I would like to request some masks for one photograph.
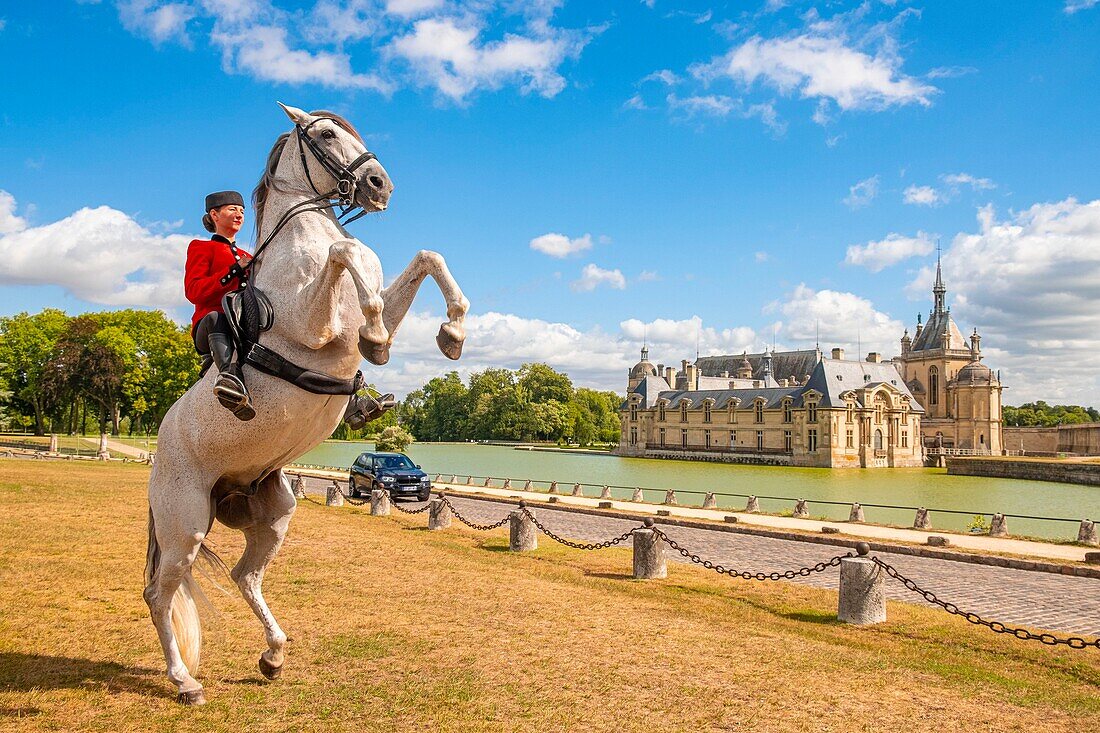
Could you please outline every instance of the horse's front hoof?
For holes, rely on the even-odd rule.
[[[362,356],[373,365],[385,365],[390,360],[390,350],[388,344],[376,344],[360,337],[359,342],[359,350]]]
[[[441,352],[448,358],[452,360],[456,360],[460,358],[462,351],[464,340],[464,335],[460,338],[455,335],[451,329],[455,328],[447,324],[441,326],[436,337],[437,345]]]
[[[270,680],[276,680],[282,675],[283,665],[276,666],[271,663],[262,655],[259,660],[259,668],[264,677]]]
[[[206,705],[203,689],[199,689],[185,692],[180,692],[177,697],[177,702],[182,705],[193,706]]]

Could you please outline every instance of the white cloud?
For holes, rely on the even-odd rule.
[[[641,79],[641,83],[652,81],[657,81],[670,86],[677,84],[680,80],[678,76],[669,69],[664,69],[650,73]]]
[[[863,245],[852,245],[847,248],[845,262],[850,265],[863,266],[873,272],[878,272],[887,267],[912,257],[928,255],[934,250],[934,242],[932,236],[920,230],[915,237],[910,237],[895,233],[891,233],[881,240],[868,242]]]
[[[529,244],[530,248],[556,258],[563,258],[590,249],[593,244],[591,235],[587,233],[580,237],[572,239],[560,233],[549,233],[533,238]]]
[[[175,40],[186,46],[190,47],[190,40],[186,29],[187,23],[195,17],[198,11],[186,2],[170,2],[162,3],[155,0],[124,0],[118,3],[118,10],[121,23],[130,32],[148,37],[154,44],[159,45],[165,42]]]
[[[911,185],[903,191],[903,199],[906,204],[911,204],[935,207],[944,204],[947,199],[944,193],[930,186],[923,186]]]
[[[850,187],[848,196],[842,200],[849,208],[856,209],[868,205],[878,194],[880,178],[877,174],[862,180]]]
[[[187,246],[192,237],[178,234],[162,235],[154,234],[122,212],[106,206],[83,208],[58,221],[33,228],[14,214],[15,201],[5,192],[0,192],[0,281],[9,284],[58,285],[79,299],[107,305],[174,308],[184,303],[182,276]]]
[[[1086,10],[1095,7],[1100,1],[1100,0],[1065,0],[1064,12],[1068,14],[1072,14],[1081,10]]]
[[[756,263],[762,263],[767,262],[770,258],[769,254],[764,251],[758,251],[754,253],[754,259]]]
[[[989,190],[997,187],[989,178],[979,178],[967,173],[956,173],[954,174],[946,174],[940,177],[945,183],[954,188],[958,188],[965,185],[974,190]]]
[[[387,12],[404,16],[409,16],[420,15],[432,10],[438,9],[444,5],[444,0],[386,0],[385,4]]]
[[[645,110],[649,109],[644,100],[640,94],[636,94],[629,99],[623,105],[625,109]]]
[[[648,270],[644,270],[636,278],[637,282],[652,282],[660,279],[659,275],[656,271]]]
[[[1005,403],[1014,404],[1037,399],[1093,405],[1100,404],[1100,382],[1095,361],[1100,350],[1100,216],[1100,199],[1083,204],[1071,198],[1055,203],[1041,203],[998,220],[991,205],[979,209],[977,232],[958,234],[941,259],[952,312],[963,328],[979,327],[988,366],[1005,370]],[[925,267],[907,289],[910,296],[927,301],[934,271]]]
[[[929,105],[937,89],[901,72],[901,59],[894,50],[894,44],[887,44],[873,55],[853,46],[835,24],[821,24],[807,33],[775,38],[752,37],[708,64],[695,67],[692,71],[701,78],[708,79],[725,76],[750,87],[759,82],[775,88],[785,94],[797,94],[806,99],[826,100],[837,105],[842,111],[861,109],[877,110],[910,104]]]
[[[694,355],[697,345],[701,354],[713,353],[738,353],[752,349],[757,342],[757,333],[751,328],[742,326],[722,329],[704,326],[699,315],[683,320],[661,319],[645,322],[638,319],[626,319],[619,324],[626,344],[640,344],[644,340],[656,351],[662,351],[670,356],[670,364]]]
[[[674,94],[669,94],[666,99],[671,109],[683,111],[690,116],[697,114],[707,114],[717,116],[726,116],[738,106],[739,101],[725,95],[698,95],[681,98]]]
[[[621,290],[626,288],[626,280],[620,270],[616,269],[609,270],[601,268],[591,262],[582,269],[581,277],[570,284],[571,289],[578,292],[591,292],[603,283],[612,288]]]
[[[539,37],[530,37],[508,34],[500,41],[483,41],[479,25],[451,18],[429,18],[416,22],[410,32],[395,39],[388,47],[389,54],[410,64],[421,84],[433,86],[446,97],[454,101],[461,101],[477,89],[498,89],[506,83],[518,83],[523,92],[535,92],[545,97],[553,97],[565,89],[566,81],[556,70],[567,59],[577,57],[589,40],[589,36],[558,31]],[[542,29],[550,33],[549,25],[541,24]]]
[[[835,346],[848,348],[850,357],[874,350],[890,356],[898,351],[897,345],[904,328],[901,322],[876,309],[871,301],[852,293],[825,289],[816,291],[800,283],[785,300],[772,302],[764,311],[778,313],[785,319],[780,325],[779,331],[788,340],[797,345],[813,344],[819,336],[823,351]]]

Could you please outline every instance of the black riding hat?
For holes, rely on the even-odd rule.
[[[206,196],[204,211],[208,211],[228,205],[237,205],[243,207],[245,206],[243,198],[239,192],[230,190],[212,193]]]

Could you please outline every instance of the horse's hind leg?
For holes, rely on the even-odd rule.
[[[275,557],[283,541],[296,505],[289,482],[280,470],[266,478],[255,496],[249,499],[248,512],[252,521],[241,528],[246,538],[246,546],[243,554],[231,573],[243,596],[263,625],[268,648],[260,657],[259,667],[264,676],[273,680],[280,676],[285,659],[286,636],[271,612],[262,594],[262,582],[266,568]]]
[[[192,675],[197,672],[201,639],[201,629],[192,590],[195,586],[190,572],[210,522],[210,507],[200,490],[168,496],[150,490],[150,539],[148,581],[144,595],[164,653],[169,680],[177,686],[179,703],[200,704],[205,703],[202,686]],[[157,479],[155,474],[150,489],[156,488]]]
[[[441,326],[436,338],[438,346],[443,354],[452,360],[460,357],[465,336],[464,320],[470,304],[449,270],[443,257],[436,252],[420,250],[409,265],[382,293],[384,304],[382,315],[383,321],[389,332],[389,338],[384,347],[387,360],[390,345],[399,326],[405,317],[422,282],[429,275],[435,279],[446,302],[448,321]],[[373,360],[372,363],[384,363]]]

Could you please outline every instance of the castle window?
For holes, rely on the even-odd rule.
[[[637,445],[638,437],[638,431],[636,427],[632,427],[630,431],[630,445]]]
[[[852,402],[848,402],[846,409],[846,423],[850,424],[853,422],[854,410],[854,406]]]
[[[638,408],[637,404],[630,404],[630,421],[635,422],[638,420]]]
[[[807,448],[809,452],[816,452],[818,448],[818,432],[816,428],[812,428],[808,430],[807,437]]]
[[[764,411],[764,405],[763,401],[756,401],[755,406],[754,421],[757,423],[764,423],[763,409]]]
[[[662,422],[666,422],[665,407],[664,403],[660,403],[658,406],[658,421]]]
[[[764,446],[764,437],[763,431],[758,430],[756,433],[756,446],[757,450],[763,450]]]
[[[712,419],[712,411],[711,404],[709,401],[704,403],[704,423],[711,423]]]
[[[817,402],[811,402],[807,404],[807,422],[812,423],[817,423],[818,419],[817,414]]]
[[[737,435],[735,430],[730,430],[730,445],[731,449],[735,447],[737,439]]]
[[[665,447],[666,435],[665,428],[661,427],[658,432],[659,444],[661,447]]]
[[[788,424],[792,422],[792,409],[791,404],[792,404],[790,399],[785,399],[783,402],[783,422]]]
[[[680,409],[680,421],[685,423],[688,422],[688,406],[687,402],[681,402]]]
[[[787,452],[791,452],[793,447],[793,442],[792,431],[788,430],[784,430],[784,450]]]
[[[929,369],[929,402],[932,406],[938,404],[939,378],[938,368],[934,366]]]
[[[711,430],[704,430],[704,443],[706,448],[709,449],[711,446]]]
[[[846,431],[846,448],[854,448],[854,433],[853,429],[849,428]]]
[[[732,402],[729,404],[727,409],[728,413],[728,424],[736,424],[736,405]]]
[[[900,436],[901,447],[906,448],[908,447],[908,430],[902,430]]]
[[[874,450],[882,450],[884,446],[883,445],[883,432],[879,429],[874,430]]]
[[[681,432],[681,445],[684,449],[688,447],[688,433],[686,429],[682,429]]]

